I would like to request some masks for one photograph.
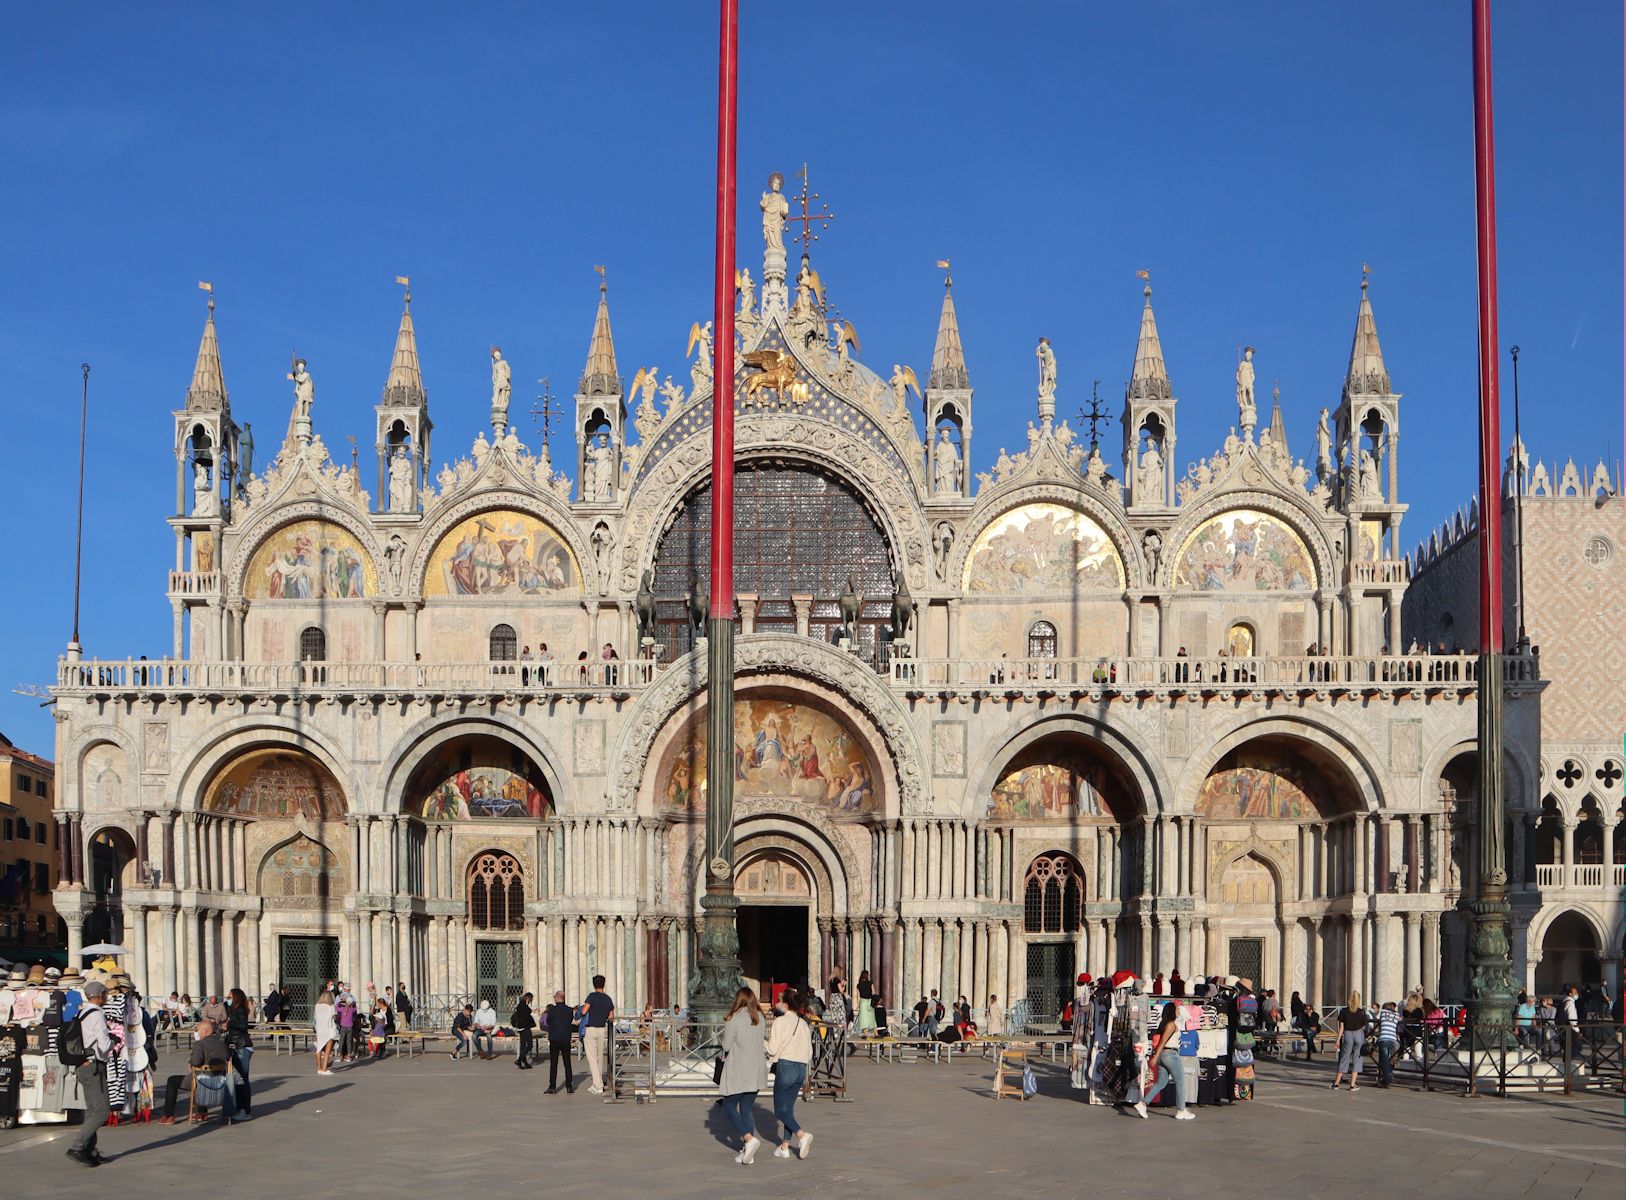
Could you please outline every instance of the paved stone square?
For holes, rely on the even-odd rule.
[[[990,1063],[974,1058],[896,1065],[852,1064],[851,1103],[811,1102],[799,1110],[816,1139],[809,1160],[777,1160],[765,1151],[750,1168],[733,1165],[720,1110],[701,1098],[609,1105],[585,1092],[545,1096],[546,1071],[518,1072],[512,1059],[451,1063],[444,1054],[358,1066],[318,1079],[310,1055],[277,1057],[262,1049],[255,1057],[255,1121],[237,1127],[138,1126],[104,1130],[101,1149],[113,1159],[93,1173],[63,1158],[68,1133],[35,1127],[0,1134],[0,1174],[8,1193],[35,1199],[84,1194],[88,1185],[139,1200],[217,1193],[311,1195],[627,1197],[754,1196],[835,1197],[1152,1197],[1207,1194],[1355,1198],[1621,1197],[1626,1186],[1621,1099],[1604,1095],[1497,1100],[1364,1087],[1357,1093],[1329,1092],[1331,1064],[1265,1064],[1253,1104],[1198,1109],[1198,1120],[1180,1125],[1155,1110],[1150,1120],[1081,1103],[1059,1066],[1041,1066],[1041,1096],[1027,1102],[989,1099]],[[758,1125],[766,1131],[771,1105],[758,1106]]]

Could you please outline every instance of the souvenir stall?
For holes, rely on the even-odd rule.
[[[1203,998],[1149,997],[1145,1039],[1149,1046],[1162,1022],[1167,1005],[1177,1005],[1178,1048],[1183,1070],[1183,1089],[1188,1105],[1229,1103],[1233,1098],[1232,1087],[1237,1074],[1233,1059],[1235,1040],[1231,1016],[1235,998],[1233,989],[1221,987],[1217,992]],[[1153,1103],[1153,1107],[1174,1105],[1174,1092],[1171,1084]],[[1251,1085],[1251,1056],[1249,1066]]]
[[[76,1006],[79,971],[71,967],[67,973],[37,965],[27,970],[14,967],[0,993],[0,1127],[8,1128],[18,1124],[65,1123],[69,1109],[83,1109],[77,1077],[57,1059],[58,1039],[66,1010]]]
[[[1149,1003],[1138,979],[1131,972],[1121,971],[1111,977],[1108,985],[1096,991],[1091,1011],[1092,1039],[1090,1081],[1092,1102],[1119,1104],[1139,1099],[1149,1041],[1147,1030]]]
[[[127,971],[112,956],[97,960],[86,973],[86,980],[99,980],[109,989],[102,1005],[112,1046],[107,1067],[107,1079],[110,1125],[128,1121],[146,1121],[150,1119],[153,1102],[153,1075],[155,1043],[141,999]]]

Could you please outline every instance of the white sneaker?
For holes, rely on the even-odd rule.
[[[593,1085],[588,1088],[590,1094],[599,1095],[603,1094],[604,1089],[601,1086]]]
[[[809,1155],[813,1138],[812,1134],[806,1131],[802,1131],[801,1141],[797,1151],[799,1158],[806,1159]]]
[[[761,1142],[760,1137],[752,1137],[746,1141],[739,1160],[744,1165],[750,1165],[753,1161]]]
[[[1134,1110],[1139,1117],[1147,1120],[1149,1115],[1144,1101],[1137,1101],[1134,1106]]]
[[[774,1157],[787,1159],[792,1156],[788,1143],[778,1145],[773,1153]]]
[[[1196,1115],[1188,1111],[1180,1111],[1175,1114],[1174,1119],[1179,1120],[1194,1120]]]

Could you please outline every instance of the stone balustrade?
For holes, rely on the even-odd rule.
[[[1407,582],[1409,578],[1409,571],[1407,562],[1403,560],[1380,560],[1376,561],[1359,561],[1348,564],[1347,571],[1348,582],[1356,584],[1394,584]]]
[[[1539,864],[1536,868],[1536,884],[1538,888],[1554,890],[1571,888],[1578,889],[1600,889],[1607,886],[1616,890],[1626,887],[1626,864]]]
[[[63,660],[59,662],[57,690],[68,694],[151,693],[185,693],[196,694],[312,692],[353,693],[454,694],[463,693],[532,694],[624,692],[649,685],[656,673],[655,660],[560,662],[483,661],[479,662],[263,662],[162,660]]]
[[[1474,688],[1477,682],[1477,655],[1233,657],[1131,657],[955,659],[891,659],[892,686],[913,694],[971,693],[1144,692],[1349,691],[1402,692]],[[1508,656],[1504,661],[1504,683],[1538,683],[1540,662],[1532,656]]]
[[[169,595],[174,596],[218,596],[220,573],[216,571],[182,571],[170,570],[169,575]]]

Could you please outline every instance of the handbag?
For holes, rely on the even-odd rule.
[[[726,1056],[720,1055],[714,1059],[714,1084],[720,1086],[724,1070],[724,1065]]]
[[[1024,1067],[1022,1078],[1022,1089],[1024,1096],[1031,1096],[1036,1095],[1039,1089],[1036,1074],[1031,1066]]]

